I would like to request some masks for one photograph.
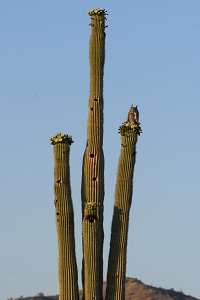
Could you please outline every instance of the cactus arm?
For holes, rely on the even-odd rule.
[[[102,300],[103,268],[103,241],[104,237],[103,226],[103,211],[104,189],[104,165],[103,142],[103,77],[105,54],[105,35],[104,31],[105,27],[105,10],[98,9],[94,9],[88,12],[91,18],[91,28],[92,30],[90,40],[90,93],[88,107],[87,138],[87,143],[83,158],[81,195],[82,201],[82,230],[83,252],[83,266],[82,270],[83,292],[83,296],[84,300]]]
[[[116,183],[114,209],[111,230],[110,250],[109,254],[107,278],[106,300],[125,300],[125,287],[126,265],[127,242],[128,236],[129,214],[132,200],[133,182],[133,178],[136,154],[137,135],[141,133],[140,123],[131,124],[127,119],[119,128],[119,132],[121,135],[121,151],[119,159]]]
[[[75,252],[74,225],[74,214],[72,200],[71,196],[70,177],[69,157],[70,151],[70,144],[73,143],[72,137],[70,136],[58,133],[54,137],[50,139],[53,146],[54,158],[54,194],[55,198],[54,202],[55,206],[55,212],[56,224],[58,239],[58,252],[59,256],[58,265],[59,289],[60,291],[59,300],[66,300],[70,299],[79,300],[78,283],[78,276],[76,259]]]

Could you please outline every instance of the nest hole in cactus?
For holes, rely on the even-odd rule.
[[[94,154],[92,152],[90,155],[91,158],[94,158]]]
[[[97,218],[96,216],[90,216],[89,218],[89,222],[92,223],[96,222]]]
[[[93,100],[97,102],[99,100],[97,98],[93,98],[95,99]]]
[[[58,180],[56,180],[56,183],[60,183],[61,182],[58,178]]]
[[[96,181],[96,177],[93,177],[92,180],[95,181]]]
[[[93,111],[93,107],[92,107],[89,109]]]

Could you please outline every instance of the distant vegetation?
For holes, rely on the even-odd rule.
[[[125,300],[179,300],[198,300],[198,299],[191,296],[189,296],[185,295],[182,291],[176,291],[172,288],[168,289],[146,285],[136,278],[131,278],[127,277],[126,280],[126,295]],[[10,298],[6,300],[16,300],[20,299],[27,300],[59,300],[59,296],[58,295],[52,296],[46,296],[45,297],[43,293],[38,293],[37,296],[28,297],[24,298],[21,296],[17,298]],[[105,295],[106,282],[105,281],[103,285],[104,297]],[[82,291],[80,291],[80,300],[82,300]]]

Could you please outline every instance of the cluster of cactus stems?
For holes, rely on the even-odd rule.
[[[82,207],[82,235],[83,253],[82,270],[83,300],[103,300],[103,295],[102,291],[103,283],[103,245],[104,237],[103,222],[104,200],[104,165],[103,142],[103,109],[104,105],[103,94],[103,79],[105,55],[105,24],[107,12],[103,9],[96,8],[87,12],[91,19],[90,25],[92,30],[90,40],[90,92],[88,106],[87,139],[85,151],[83,156],[82,175],[81,193]],[[111,232],[110,250],[108,264],[107,281],[106,300],[125,300],[125,294],[126,257],[127,247],[129,215],[132,199],[133,179],[136,151],[137,136],[141,133],[141,128],[138,119],[133,122],[126,120],[118,129],[121,136],[121,151],[119,159],[115,195],[114,208]],[[79,300],[78,285],[78,276],[75,249],[74,226],[74,215],[71,195],[69,157],[70,150],[70,146],[73,142],[72,137],[65,134],[59,133],[49,140],[54,147],[54,159],[55,163],[54,174],[55,215],[58,238],[58,246],[59,260],[58,264],[59,282],[60,293],[59,300]]]

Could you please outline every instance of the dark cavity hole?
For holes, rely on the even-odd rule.
[[[57,215],[59,215],[58,211],[56,214]]]
[[[93,177],[92,180],[95,181],[96,181],[96,177]]]
[[[98,101],[98,99],[96,98],[94,98],[94,101]]]
[[[56,179],[56,183],[60,183],[60,182],[59,178],[57,181]]]
[[[94,154],[92,152],[90,155],[91,158],[94,158]]]
[[[92,223],[94,222],[94,218],[90,218],[89,222]]]
[[[93,107],[92,107],[89,109],[93,111]]]

